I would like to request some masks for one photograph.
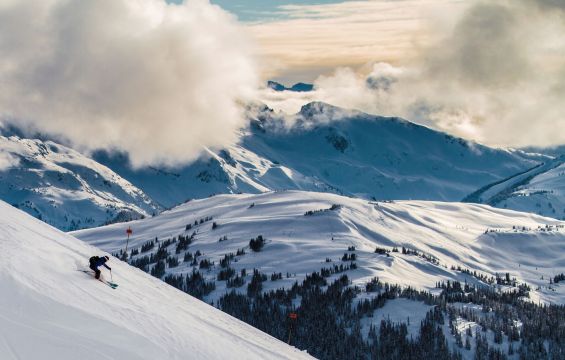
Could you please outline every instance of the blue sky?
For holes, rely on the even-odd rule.
[[[348,0],[319,0],[315,1],[309,0],[211,0],[211,3],[217,4],[226,10],[236,14],[240,21],[264,21],[275,20],[283,18],[287,15],[276,10],[281,6],[286,5],[305,5],[328,4],[345,2]],[[182,0],[167,0],[168,2],[177,3],[184,1]]]
[[[321,0],[317,1],[305,0],[245,0],[241,1],[225,0],[211,0],[211,2],[219,5],[223,8],[231,12],[236,14],[241,21],[261,21],[281,18],[285,16],[283,13],[277,12],[278,7],[284,5],[304,5],[325,4],[345,2],[338,0]]]

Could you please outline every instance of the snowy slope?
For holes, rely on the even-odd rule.
[[[456,266],[490,276],[507,272],[519,282],[526,282],[532,287],[531,300],[565,303],[565,286],[549,287],[549,277],[565,271],[565,233],[562,222],[529,214],[494,208],[484,205],[417,201],[373,202],[324,193],[286,191],[256,195],[221,195],[201,200],[191,201],[153,218],[74,232],[74,236],[110,252],[116,252],[125,247],[125,228],[130,225],[134,232],[129,249],[137,248],[156,237],[161,241],[196,232],[194,241],[187,250],[193,254],[198,250],[203,254],[199,259],[208,259],[216,264],[207,273],[207,279],[214,280],[219,270],[219,260],[227,254],[246,247],[247,254],[237,257],[233,266],[236,271],[258,269],[267,274],[278,272],[293,274],[288,278],[268,283],[266,289],[291,286],[296,280],[300,281],[306,275],[324,267],[349,263],[341,261],[350,246],[355,246],[357,269],[347,272],[354,284],[363,285],[375,275],[386,282],[433,290],[437,281],[454,280],[476,283],[478,280],[450,268]],[[178,258],[181,264],[166,271],[173,274],[191,272],[193,268],[189,262],[183,262],[185,250],[176,254],[174,245],[169,248],[170,255]],[[420,256],[391,252],[390,257],[373,253],[377,246],[388,250],[404,247],[418,251]],[[248,247],[249,239],[262,234],[268,241],[260,253],[251,252]],[[216,290],[206,299],[214,300],[226,292],[225,282],[216,281]],[[157,246],[152,250],[137,257],[156,252]],[[432,257],[438,259],[437,264],[430,261]],[[200,224],[200,219],[213,218]],[[323,210],[310,215],[305,212]],[[226,235],[227,241],[218,241]],[[329,210],[334,204],[339,206]]]
[[[264,106],[256,106],[249,111],[252,119],[250,130],[242,131],[240,144],[218,151],[206,150],[201,159],[190,165],[174,169],[147,168],[136,170],[129,169],[127,155],[99,152],[94,158],[109,167],[143,190],[156,201],[169,208],[191,198],[201,198],[220,193],[258,193],[270,190],[300,190],[329,192],[368,199],[410,199],[456,201],[485,185],[502,179],[535,166],[540,159],[520,152],[490,148],[460,139],[396,118],[380,117],[346,110],[321,103],[312,103],[303,107],[300,113],[287,119]],[[295,124],[289,128],[285,123]]]
[[[472,202],[485,203],[493,206],[527,212],[531,212],[560,219],[565,219],[565,157],[561,156],[552,160],[548,161],[525,172],[523,172],[502,181],[491,184],[482,188],[465,198],[464,201]]]
[[[11,163],[0,168],[0,198],[45,221],[61,229],[69,230],[100,225],[110,221],[151,214],[160,210],[160,206],[155,203],[141,190],[108,168],[74,150],[51,141],[24,139],[14,136],[8,137],[0,136],[0,156],[10,159]]]
[[[46,359],[217,359],[305,359],[309,356],[189,296],[142,272],[114,259],[109,262],[113,269],[114,280],[121,285],[115,290],[76,270],[93,254],[101,254],[98,250],[37,220],[5,203],[0,201],[0,293],[0,357],[7,360]]]

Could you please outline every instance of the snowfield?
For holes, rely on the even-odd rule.
[[[179,359],[306,359],[311,357],[182,292],[147,274],[113,258],[109,263],[113,270],[113,277],[120,287],[114,290],[77,269],[88,263],[88,258],[95,254],[103,255],[101,251],[51,227],[4,202],[0,202],[0,310],[0,357],[7,360],[36,359]]]
[[[117,252],[125,247],[125,231],[129,226],[134,230],[128,249],[138,249],[150,240],[158,239],[155,248],[134,258],[154,253],[162,241],[196,233],[188,249],[175,253],[174,245],[169,248],[170,256],[178,258],[180,265],[166,268],[167,274],[189,273],[199,265],[183,262],[185,252],[202,252],[198,260],[207,259],[215,264],[203,272],[208,280],[215,280],[220,269],[219,262],[225,255],[244,248],[247,254],[235,257],[231,265],[237,273],[246,268],[248,276],[255,267],[265,274],[282,273],[282,280],[264,282],[264,289],[288,288],[308,274],[335,265],[355,263],[358,269],[346,271],[353,284],[362,286],[375,276],[385,282],[434,291],[438,281],[454,280],[487,286],[478,278],[453,269],[459,267],[489,277],[509,275],[518,284],[525,282],[531,287],[530,298],[534,302],[565,303],[565,286],[549,284],[549,278],[565,271],[565,223],[536,215],[495,208],[485,205],[418,201],[374,202],[331,194],[295,191],[287,191],[252,195],[220,195],[205,199],[191,201],[153,218],[74,232],[74,236],[109,252]],[[249,240],[259,235],[268,239],[262,251],[254,252],[249,249]],[[216,289],[205,299],[212,302],[226,292],[225,281],[216,281]],[[343,255],[355,253],[355,261],[342,261]],[[389,251],[389,255],[375,253],[376,247]],[[494,285],[500,291],[511,290],[510,286]],[[402,253],[402,246],[411,251]]]

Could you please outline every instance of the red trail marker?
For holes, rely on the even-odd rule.
[[[132,235],[133,231],[130,226],[126,229],[127,239],[126,246],[124,255],[126,258],[127,260],[127,253],[129,242],[130,235]]]
[[[296,321],[298,317],[298,316],[296,313],[292,312],[290,314],[289,312],[289,317],[291,321],[290,320],[289,329],[289,333],[288,344],[290,345],[291,340],[291,336],[293,327],[293,325]]]

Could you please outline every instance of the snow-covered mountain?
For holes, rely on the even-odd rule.
[[[16,160],[17,166],[2,167],[0,174],[4,180],[0,188],[0,198],[64,230],[71,230],[158,213],[163,208],[171,208],[189,199],[202,198],[221,193],[258,193],[276,190],[299,190],[325,192],[376,200],[404,199],[458,201],[485,185],[500,181],[532,168],[549,157],[504,149],[494,149],[453,137],[401,119],[374,116],[321,103],[310,103],[292,118],[276,113],[265,106],[249,106],[251,126],[240,133],[240,143],[218,151],[205,149],[200,159],[188,165],[175,168],[149,167],[132,170],[126,154],[98,151],[91,159],[67,147],[48,140],[32,140],[14,136],[0,138],[0,151]]]
[[[4,165],[0,167],[0,198],[38,218],[61,229],[70,230],[101,225],[113,221],[121,221],[157,213],[162,209],[141,190],[108,168],[74,150],[51,141],[25,139],[15,136],[0,136],[0,155],[4,160]]]
[[[415,201],[375,202],[324,193],[293,191],[281,191],[255,195],[220,195],[205,199],[191,201],[152,218],[72,232],[73,236],[114,254],[125,247],[125,229],[131,226],[134,232],[129,243],[130,249],[139,248],[148,241],[159,239],[153,250],[145,255],[155,251],[159,243],[179,236],[189,236],[195,232],[189,251],[193,253],[199,250],[203,257],[217,264],[224,255],[248,247],[250,239],[261,235],[268,240],[263,251],[242,256],[234,265],[237,270],[258,268],[267,273],[278,272],[295,274],[299,279],[325,266],[327,258],[339,264],[348,247],[355,247],[358,270],[352,272],[353,284],[363,284],[375,275],[387,282],[427,289],[433,289],[439,280],[465,280],[465,276],[458,271],[450,270],[452,266],[475,270],[491,276],[508,272],[520,282],[526,282],[534,288],[541,287],[539,292],[532,292],[532,300],[565,303],[565,286],[551,292],[547,288],[549,277],[565,270],[565,263],[560,255],[565,249],[565,223],[550,218],[474,204]],[[389,250],[406,247],[431,258],[393,252],[389,257],[375,254],[376,246]],[[169,270],[174,273],[192,271],[193,266],[182,261],[186,250],[172,253],[182,264]],[[272,285],[277,288],[282,284],[291,285],[296,280],[294,276]],[[218,286],[212,299],[225,291],[225,287]],[[209,273],[213,279],[220,267],[216,266]]]
[[[303,92],[307,92],[312,91],[314,87],[313,84],[309,84],[300,82],[295,84],[290,87],[287,87],[275,81],[268,81],[267,83],[267,87],[273,90],[278,91],[286,91]]]
[[[565,285],[553,281],[564,272],[565,223],[550,218],[474,204],[417,201],[377,202],[349,198],[333,194],[295,191],[284,191],[253,195],[220,195],[205,199],[192,201],[148,219],[73,232],[76,237],[110,252],[117,253],[125,247],[125,230],[129,225],[133,230],[128,252],[130,262],[184,291],[200,296],[226,311],[281,338],[287,335],[278,322],[285,317],[273,309],[293,307],[302,319],[296,337],[297,345],[324,359],[343,358],[339,350],[359,341],[355,348],[362,354],[377,352],[390,340],[397,345],[409,335],[382,334],[389,328],[380,321],[402,324],[415,343],[406,344],[404,350],[425,347],[424,340],[430,338],[421,324],[435,309],[443,309],[450,319],[449,323],[436,323],[444,333],[431,338],[445,336],[448,348],[468,360],[483,348],[481,337],[493,349],[518,359],[518,348],[528,354],[528,345],[520,346],[518,333],[532,334],[530,327],[537,321],[559,322],[565,312],[532,316],[524,313],[521,306],[509,312],[508,306],[523,300],[534,303],[565,303]],[[324,346],[309,335],[313,331],[323,335]],[[257,253],[250,246],[257,247],[258,239],[264,239],[263,246]],[[348,311],[333,302],[340,300],[349,304]],[[360,330],[341,334],[344,326]],[[431,352],[436,356],[445,351],[438,348]],[[255,298],[257,289],[264,297]],[[324,297],[325,291],[332,292],[328,299]],[[376,328],[377,340],[371,340]],[[532,335],[523,344],[537,338]],[[308,326],[321,326],[316,331]],[[331,328],[334,321],[341,325]],[[502,330],[502,323],[510,325]],[[269,314],[266,319],[261,309]],[[468,340],[469,348],[463,346]]]
[[[240,321],[227,315],[116,259],[109,262],[113,270],[113,280],[120,285],[114,290],[77,269],[87,263],[89,257],[102,252],[0,201],[0,293],[0,350],[1,358],[7,360],[56,359],[64,360],[89,359],[262,359],[307,359],[311,357]]]
[[[106,165],[143,190],[160,204],[170,207],[188,199],[204,197],[220,193],[257,193],[272,190],[301,190],[330,192],[369,199],[411,199],[459,201],[468,194],[485,185],[502,179],[535,166],[542,158],[521,152],[490,148],[423,127],[401,119],[381,117],[345,110],[322,103],[307,104],[295,117],[285,119],[266,107],[255,107],[250,130],[242,132],[240,144],[216,152],[207,150],[202,159],[190,165],[175,169],[148,168],[134,171],[130,169],[125,155],[100,153],[94,156],[96,160]]]
[[[511,209],[519,211],[530,212],[559,219],[565,219],[565,155],[553,159],[549,159],[541,164],[503,180],[488,185],[467,196],[463,201],[483,203],[498,207]]]

